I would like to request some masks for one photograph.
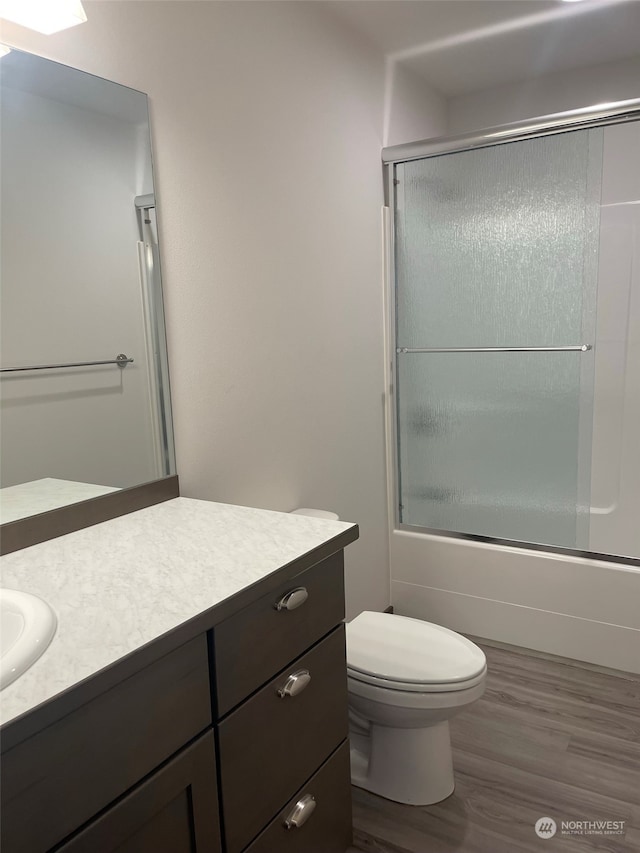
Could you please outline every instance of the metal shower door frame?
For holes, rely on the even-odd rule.
[[[585,130],[640,120],[640,99],[633,99],[576,110],[563,112],[449,137],[441,137],[382,148],[385,209],[387,213],[384,222],[386,327],[385,331],[387,350],[385,355],[386,379],[385,384],[388,391],[388,403],[386,415],[387,439],[387,472],[389,487],[388,499],[390,522],[390,533],[396,530],[443,536],[450,538],[626,564],[640,567],[640,557],[608,554],[535,543],[512,540],[406,524],[400,521],[401,481],[399,453],[399,400],[397,392],[397,300],[395,231],[398,181],[396,175],[397,166],[412,161],[538,138],[572,131]]]

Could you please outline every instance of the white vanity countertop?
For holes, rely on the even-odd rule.
[[[353,524],[180,497],[1,557],[1,586],[39,595],[56,611],[59,626],[49,647],[29,670],[0,693],[0,725],[19,716],[92,675],[351,528]]]
[[[0,523],[8,523],[29,516],[96,497],[119,490],[115,487],[50,478],[45,478],[0,489]]]

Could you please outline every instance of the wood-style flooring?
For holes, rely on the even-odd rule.
[[[353,787],[354,851],[373,853],[583,853],[596,850],[612,853],[640,853],[640,676],[629,674],[477,639],[488,658],[487,689],[482,699],[450,722],[457,789],[447,800],[433,806],[415,807],[397,804]],[[625,820],[625,835],[561,835],[561,821]],[[554,838],[539,838],[534,831],[535,822],[542,816],[554,818],[559,828]]]

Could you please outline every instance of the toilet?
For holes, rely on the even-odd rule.
[[[448,720],[481,697],[484,691],[487,667],[484,653],[472,642],[455,632],[432,623],[399,615],[365,611],[346,625],[352,784],[394,801],[414,805],[434,804],[448,797],[455,790]]]
[[[393,614],[365,611],[346,625],[347,671],[352,784],[391,800],[411,805],[427,805],[439,802],[449,796],[455,788],[448,720],[480,698],[484,692],[487,668],[485,656],[481,649],[465,637],[444,627],[418,619]],[[338,521],[337,513],[301,507],[292,513]]]

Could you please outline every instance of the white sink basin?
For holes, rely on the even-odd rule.
[[[47,603],[34,595],[11,589],[0,588],[0,691],[25,672],[40,656],[48,646],[54,636],[57,624],[55,613]]]

